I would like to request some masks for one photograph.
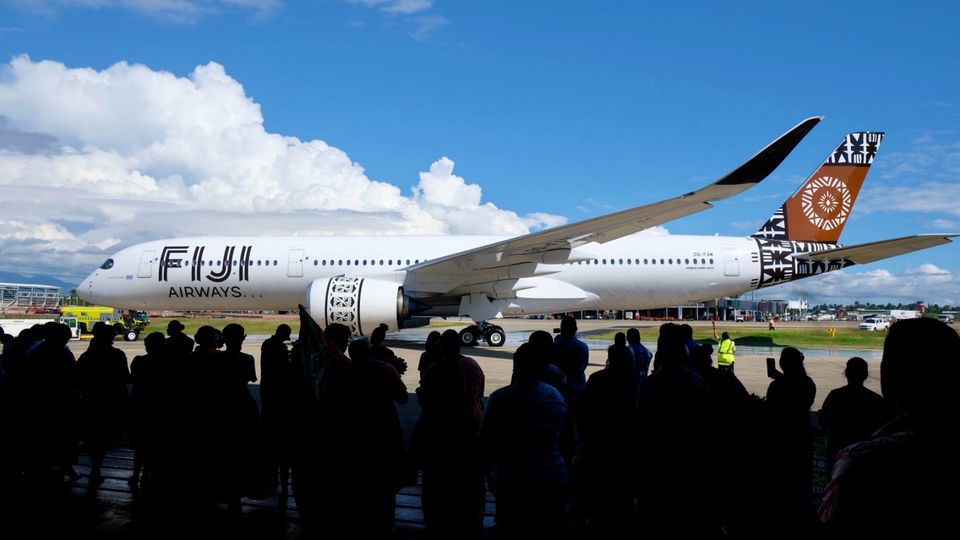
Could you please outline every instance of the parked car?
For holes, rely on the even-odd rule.
[[[947,324],[951,324],[953,321],[953,316],[949,314],[940,314],[937,318],[938,320]]]

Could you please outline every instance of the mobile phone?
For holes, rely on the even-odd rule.
[[[776,366],[776,359],[772,357],[766,357],[766,364],[767,374],[769,378],[774,379],[778,378],[781,375]]]

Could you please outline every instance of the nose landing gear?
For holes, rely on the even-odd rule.
[[[500,347],[504,345],[505,341],[505,331],[499,326],[488,323],[485,321],[479,321],[476,325],[472,325],[460,331],[459,335],[462,346],[474,346],[482,339],[486,341],[491,347]]]

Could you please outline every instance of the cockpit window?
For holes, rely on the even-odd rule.
[[[114,264],[114,260],[112,259],[107,259],[99,268],[104,270],[112,268]]]

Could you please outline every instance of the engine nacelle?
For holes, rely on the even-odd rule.
[[[306,307],[312,318],[323,328],[332,323],[339,323],[349,327],[354,335],[367,336],[382,322],[392,331],[400,329],[404,320],[410,318],[410,301],[403,293],[402,287],[396,283],[357,277],[341,276],[315,280],[308,286],[306,296]]]

